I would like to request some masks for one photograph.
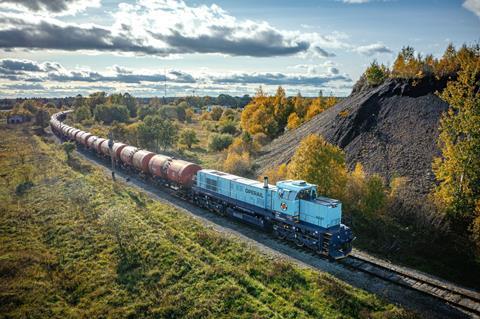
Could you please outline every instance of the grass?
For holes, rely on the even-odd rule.
[[[352,287],[327,274],[295,266],[288,262],[264,255],[229,236],[208,228],[177,209],[154,200],[126,185],[113,184],[104,172],[80,159],[81,165],[69,166],[60,147],[44,137],[32,136],[29,127],[8,128],[2,124],[0,146],[0,220],[0,311],[4,316],[14,318],[66,317],[163,318],[355,318],[392,318],[411,317],[411,313],[383,301],[373,295]],[[16,192],[17,186],[29,183],[20,193]]]

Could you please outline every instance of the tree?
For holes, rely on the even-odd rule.
[[[345,164],[345,156],[343,151],[338,147],[328,143],[320,136],[312,134],[304,138],[297,149],[288,167],[288,177],[292,179],[302,179],[317,185],[318,193],[322,195],[341,198],[346,181],[346,176],[347,172]]]
[[[385,79],[388,75],[388,69],[383,64],[379,65],[377,61],[375,59],[366,70],[365,74],[367,81],[368,84],[372,86],[377,86],[381,84]]]
[[[75,109],[74,114],[75,119],[78,123],[79,122],[86,120],[91,119],[92,115],[92,114],[89,107],[85,105],[84,105]]]
[[[212,120],[216,121],[220,120],[221,117],[223,113],[223,109],[220,107],[213,107],[210,113],[210,116]]]
[[[192,148],[192,145],[199,143],[196,133],[193,129],[186,129],[182,131],[180,135],[179,143],[185,145],[190,149]]]
[[[224,149],[225,149],[231,145],[233,141],[233,137],[229,134],[221,134],[215,133],[210,136],[208,147],[208,148],[213,151],[220,151]]]
[[[70,161],[71,159],[71,155],[73,151],[74,151],[76,147],[74,143],[72,142],[64,142],[62,145],[62,147],[65,152],[67,156],[67,160]]]
[[[43,108],[41,108],[36,112],[35,117],[35,124],[38,125],[43,131],[49,125],[50,115],[48,111]]]
[[[278,166],[279,167],[274,167],[270,168],[263,172],[263,173],[260,177],[262,182],[263,180],[263,176],[267,176],[269,179],[269,183],[274,184],[279,181],[286,180],[287,178],[288,169],[286,164],[285,163]]]
[[[149,148],[154,150],[157,152],[161,149],[165,150],[170,147],[174,145],[178,134],[178,128],[176,124],[172,121],[168,119],[164,119],[158,116],[147,116],[144,121],[138,125],[138,138],[139,144],[143,147]]]
[[[223,169],[227,172],[237,175],[245,177],[252,175],[252,167],[249,153],[245,152],[241,154],[234,152],[229,152],[226,159],[223,164]]]
[[[108,125],[114,121],[121,122],[127,122],[129,118],[129,112],[125,105],[112,104],[114,105],[101,104],[96,106],[94,112],[94,116],[96,121],[102,121]]]
[[[459,62],[461,66],[457,80],[448,82],[447,86],[440,96],[450,105],[449,110],[441,117],[440,126],[439,145],[442,152],[442,157],[435,160],[433,167],[436,178],[439,183],[435,191],[436,202],[441,204],[442,208],[446,211],[448,215],[469,225],[474,217],[474,212],[480,196],[480,97],[479,89],[480,85],[480,51],[477,45],[471,49],[470,54],[466,53]]]
[[[321,95],[313,100],[307,111],[307,113],[305,119],[307,121],[311,119],[325,110],[326,106],[325,105],[325,101],[323,97]]]
[[[288,116],[287,128],[290,130],[292,130],[296,128],[301,125],[301,121],[300,119],[296,113],[291,113],[289,117]]]

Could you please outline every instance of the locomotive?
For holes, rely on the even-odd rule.
[[[135,172],[152,181],[156,185],[174,190],[176,195],[198,206],[272,232],[279,238],[293,242],[300,247],[305,247],[331,259],[340,259],[348,256],[352,249],[353,234],[350,228],[341,223],[342,204],[337,200],[317,195],[316,185],[299,180],[288,180],[277,182],[275,186],[268,183],[268,176],[261,182],[211,169],[203,169],[199,165],[164,155],[155,153],[118,142],[109,145],[109,140],[69,126],[62,123],[69,111],[53,114],[50,123],[53,132],[61,139],[73,141],[80,147],[103,157],[111,159],[124,169]]]

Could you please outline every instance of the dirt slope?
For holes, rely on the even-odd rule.
[[[293,131],[287,132],[265,147],[257,161],[260,172],[269,167],[289,161],[302,138],[310,134],[321,134],[330,142],[344,149],[350,169],[358,162],[362,163],[367,172],[380,174],[390,181],[392,177],[401,176],[409,178],[411,189],[418,195],[425,194],[433,184],[433,174],[431,168],[432,159],[440,154],[436,144],[440,116],[449,106],[433,93],[444,88],[445,81],[438,82],[426,81],[413,85],[405,80],[389,80],[376,88],[364,89],[354,88],[353,94],[333,107]]]

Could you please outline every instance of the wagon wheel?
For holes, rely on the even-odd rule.
[[[277,238],[281,240],[284,240],[286,238],[286,234],[280,232],[276,229],[275,228],[274,232]]]
[[[299,247],[303,247],[304,245],[304,241],[303,243],[301,236],[300,238],[299,236],[295,238],[295,244]]]

